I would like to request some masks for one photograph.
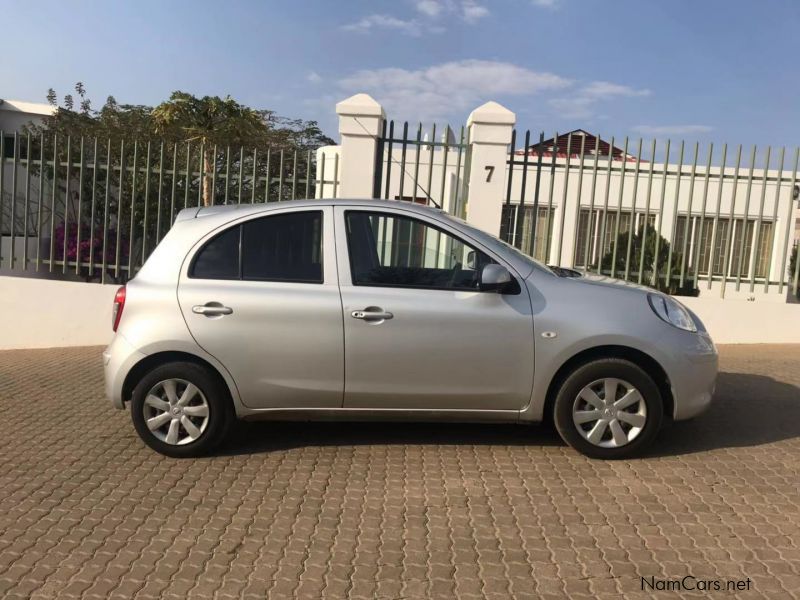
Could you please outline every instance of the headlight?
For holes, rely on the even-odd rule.
[[[685,307],[671,297],[666,295],[649,293],[648,296],[649,303],[656,315],[666,322],[676,327],[687,331],[696,332],[697,327],[692,317]]]

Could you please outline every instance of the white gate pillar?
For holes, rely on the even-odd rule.
[[[504,197],[509,147],[516,118],[514,113],[496,102],[490,101],[472,111],[467,122],[471,155],[469,176],[466,220],[471,224],[493,235],[499,235]]]
[[[337,196],[345,198],[372,198],[376,164],[377,142],[382,130],[385,114],[380,104],[367,94],[359,93],[336,104],[336,110],[339,120],[339,132],[341,136],[341,156],[339,168],[339,183]]]

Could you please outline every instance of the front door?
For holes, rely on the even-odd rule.
[[[244,404],[252,408],[341,408],[344,382],[342,311],[337,279],[331,207],[275,211],[226,226],[205,240],[182,273],[177,296],[185,320],[198,345],[222,363],[232,375]]]
[[[513,295],[478,291],[478,274],[484,265],[495,261],[489,254],[462,240],[444,224],[420,218],[398,209],[393,211],[367,210],[357,207],[335,207],[340,284],[344,314],[345,355],[345,408],[421,409],[521,410],[530,400],[533,372],[533,326],[529,296],[524,284]]]

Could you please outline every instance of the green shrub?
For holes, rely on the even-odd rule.
[[[638,281],[640,268],[643,263],[643,273],[642,282],[667,293],[681,295],[697,295],[698,290],[694,285],[693,277],[690,271],[690,265],[684,266],[684,285],[680,287],[679,280],[683,258],[681,253],[673,251],[670,261],[670,243],[649,224],[632,233],[626,231],[620,233],[615,241],[611,243],[611,248],[602,259],[601,266],[603,272],[610,273],[613,265],[614,277],[625,278],[626,264],[630,259],[627,281]],[[669,262],[670,277],[665,276]],[[656,257],[656,245],[659,251]],[[613,255],[616,247],[616,257]],[[628,250],[630,244],[630,254]]]

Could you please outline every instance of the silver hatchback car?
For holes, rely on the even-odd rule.
[[[718,367],[717,349],[699,319],[673,298],[651,290],[602,277],[578,276],[541,265],[503,242],[443,212],[405,202],[337,199],[186,209],[134,279],[115,295],[113,325],[116,335],[104,353],[106,394],[117,409],[130,405],[133,424],[145,443],[165,456],[184,457],[207,453],[221,441],[233,419],[533,422],[552,419],[563,440],[587,456],[610,459],[637,455],[654,439],[665,419],[684,420],[701,412],[711,401]]]

